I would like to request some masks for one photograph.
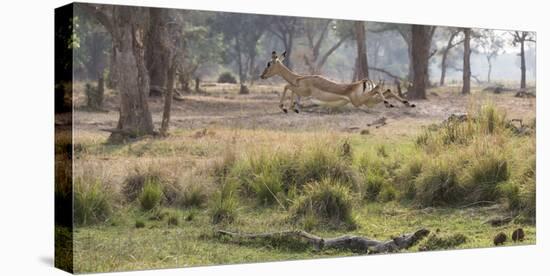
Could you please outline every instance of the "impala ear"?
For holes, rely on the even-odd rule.
[[[272,60],[278,59],[277,58],[277,56],[276,51],[273,51],[272,54]]]
[[[283,62],[286,57],[286,52],[287,51],[283,52],[279,58],[279,61]]]

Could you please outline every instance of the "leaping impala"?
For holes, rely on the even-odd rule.
[[[287,110],[284,107],[284,101],[287,90],[291,90],[291,106],[295,112],[299,112],[296,107],[295,98],[296,94],[303,97],[311,96],[318,100],[333,106],[342,106],[350,102],[357,107],[364,105],[371,106],[383,101],[387,107],[394,107],[385,98],[385,96],[396,98],[407,106],[415,107],[406,100],[394,94],[388,89],[383,92],[383,82],[376,84],[367,79],[362,80],[348,84],[339,84],[317,75],[308,75],[304,76],[296,74],[286,67],[282,62],[285,58],[286,52],[281,55],[281,57],[277,57],[275,50],[272,54],[272,59],[268,63],[261,76],[262,80],[273,76],[278,75],[285,79],[289,84],[285,86],[280,102],[280,107],[286,114]],[[364,92],[368,89],[367,93]]]

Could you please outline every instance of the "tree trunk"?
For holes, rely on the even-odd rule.
[[[411,99],[426,99],[426,88],[427,84],[426,82],[428,70],[429,51],[431,44],[431,27],[422,25],[412,25],[412,34],[411,49],[413,65],[413,87],[409,93],[408,97]]]
[[[157,8],[149,8],[150,23],[145,47],[145,60],[147,69],[149,73],[150,83],[151,86],[159,87],[163,88],[166,87],[167,74],[169,61],[169,52],[166,48],[163,41],[162,41],[167,34],[167,28],[166,23],[168,20],[168,10]],[[161,96],[154,93],[150,93],[150,96]]]
[[[174,83],[175,75],[177,66],[176,65],[176,61],[173,57],[168,67],[167,75],[166,80],[167,78],[167,88],[166,92],[164,96],[164,107],[162,120],[161,125],[160,134],[167,137],[169,126],[170,116],[172,100],[173,95]]]
[[[111,50],[110,58],[109,56],[110,61],[109,66],[109,73],[107,83],[107,87],[111,89],[115,89],[116,87],[117,80],[116,76],[118,75],[116,72],[116,53],[114,43]]]
[[[471,77],[470,58],[471,51],[470,48],[470,40],[471,30],[470,28],[466,28],[463,30],[465,35],[464,40],[464,48],[463,69],[463,81],[462,94],[470,94],[470,81]]]
[[[488,68],[487,79],[487,83],[490,83],[491,82],[491,78],[492,64],[490,56],[487,56]]]
[[[520,89],[525,89],[526,87],[526,73],[525,54],[524,46],[525,42],[525,38],[520,41],[521,52],[520,50],[521,66],[521,78]]]
[[[357,79],[362,80],[360,79],[368,78],[369,74],[368,73],[368,64],[366,51],[365,38],[365,29],[364,22],[360,21],[354,21],[355,38],[357,43],[357,59],[358,63],[357,72]]]
[[[442,55],[441,68],[440,86],[444,86],[445,85],[445,81],[447,65],[446,62],[448,53],[447,49],[445,49]]]
[[[199,93],[201,92],[200,89],[200,79],[201,78],[197,77],[195,79],[195,92]]]
[[[120,115],[116,131],[113,131],[110,137],[110,141],[115,142],[120,142],[129,137],[136,137],[150,134],[154,134],[153,124],[147,101],[147,95],[149,91],[149,78],[144,59],[143,34],[143,28],[140,24],[140,19],[146,15],[141,8],[125,6],[114,6],[112,18],[113,22],[112,27],[113,41],[116,57],[115,70],[117,74],[117,86],[120,97]]]

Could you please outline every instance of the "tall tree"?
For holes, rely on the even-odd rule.
[[[167,39],[167,25],[170,21],[170,10],[162,8],[149,8],[149,26],[145,42],[145,62],[149,74],[150,84],[151,87],[157,87],[161,89],[151,89],[150,94],[152,96],[163,96],[154,92],[157,91],[161,91],[166,85],[169,57],[170,54],[163,41]]]
[[[144,20],[148,15],[148,8],[125,6],[98,6],[87,4],[86,7],[110,33],[114,52],[116,56],[114,68],[117,81],[117,88],[120,98],[120,111],[118,123],[116,129],[110,131],[112,132],[110,138],[111,142],[119,142],[124,140],[129,137],[136,137],[150,134],[154,134],[154,130],[151,113],[150,113],[147,101],[147,95],[149,91],[149,76],[145,65],[144,56],[144,38],[145,31]]]
[[[227,51],[225,57],[227,60],[235,60],[238,70],[240,86],[240,93],[243,94],[249,93],[246,84],[249,80],[252,81],[259,76],[259,69],[256,64],[257,48],[258,42],[266,30],[269,22],[263,16],[259,15],[224,13],[219,13],[214,20],[214,28],[223,33],[225,42],[231,46],[232,51]]]
[[[412,99],[426,99],[426,89],[428,85],[428,70],[430,54],[431,42],[435,26],[417,25],[411,25],[411,53],[413,73],[413,86],[409,92],[408,97]]]
[[[446,73],[448,66],[448,58],[450,50],[460,44],[463,43],[463,39],[458,39],[461,32],[460,29],[454,28],[448,28],[449,38],[445,47],[442,49],[441,54],[441,73],[439,85],[442,86],[445,84]]]
[[[495,58],[503,52],[504,40],[502,36],[498,34],[493,30],[487,29],[481,31],[478,39],[477,40],[477,47],[479,52],[485,55],[488,64],[487,81],[489,83],[491,82],[492,62],[494,58]]]
[[[520,53],[519,53],[521,65],[520,64],[521,74],[520,89],[525,89],[526,87],[526,73],[525,50],[525,42],[536,42],[534,33],[530,32],[522,31],[514,31],[516,32],[512,32],[513,40],[512,42],[513,46],[517,46],[519,43],[520,47]]]
[[[289,69],[292,69],[292,52],[295,38],[298,33],[300,29],[300,21],[296,17],[278,16],[270,16],[270,22],[269,31],[282,41],[284,49],[286,52],[286,57],[283,62]]]
[[[470,63],[471,51],[470,47],[471,33],[471,28],[465,28],[463,29],[464,37],[464,45],[463,68],[463,79],[462,94],[470,94],[470,88],[471,72]]]
[[[311,74],[317,74],[321,73],[321,70],[327,61],[329,56],[333,54],[340,46],[352,36],[352,34],[346,26],[341,29],[341,25],[335,24],[332,20],[318,19],[304,19],[304,29],[308,45],[311,50],[311,55],[304,55],[304,60]],[[321,49],[329,34],[329,29],[336,29],[338,38],[337,38],[336,42],[323,53],[321,53]],[[338,22],[343,24],[343,21]]]
[[[367,51],[365,43],[365,27],[364,22],[360,21],[354,21],[354,28],[355,38],[357,45],[357,79],[362,80],[360,79],[368,78],[369,74],[368,70]]]

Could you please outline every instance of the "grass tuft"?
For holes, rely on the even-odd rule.
[[[314,224],[312,221],[315,217],[319,223],[316,225],[326,225],[333,228],[347,227],[348,228],[355,228],[356,224],[352,214],[352,197],[349,188],[335,180],[326,179],[306,185],[304,190],[304,194],[297,199],[291,210],[292,217],[297,220],[306,218],[307,224]]]
[[[145,211],[149,211],[159,206],[163,195],[162,187],[159,183],[151,180],[147,180],[144,185],[143,189],[139,197],[139,201],[141,208]]]
[[[75,181],[74,190],[74,217],[76,225],[87,225],[105,222],[112,214],[113,210],[113,193],[109,187],[97,179],[89,180],[81,178],[77,178]]]

